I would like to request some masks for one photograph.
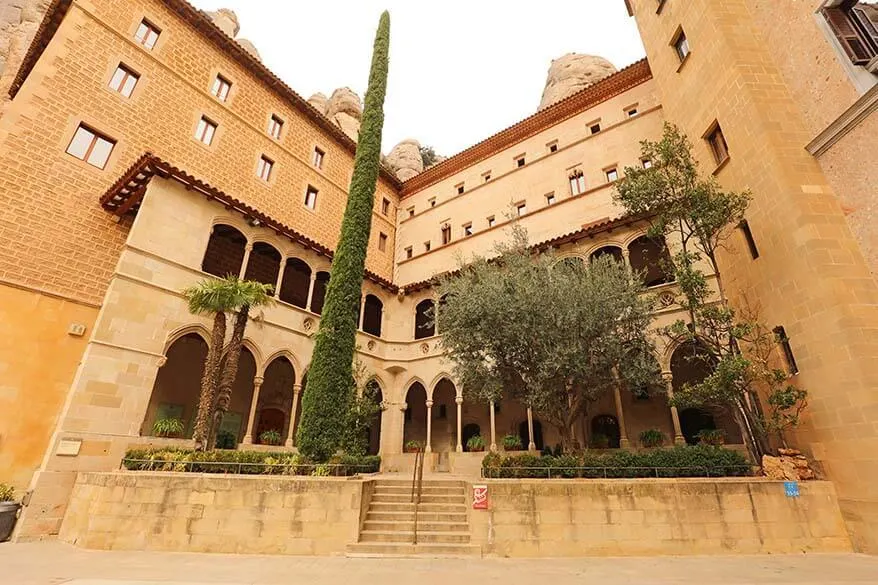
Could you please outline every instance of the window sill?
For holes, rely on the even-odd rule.
[[[726,156],[722,161],[717,164],[716,168],[712,171],[712,175],[714,176],[718,175],[721,170],[728,164],[730,160],[730,156]]]
[[[681,60],[676,70],[677,73],[679,73],[690,59],[692,53],[690,52]]]

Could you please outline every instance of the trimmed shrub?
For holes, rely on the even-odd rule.
[[[648,429],[641,432],[639,436],[640,442],[643,447],[648,448],[660,447],[663,445],[665,438],[663,433],[657,429]]]

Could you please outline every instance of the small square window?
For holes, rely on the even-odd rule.
[[[608,182],[613,182],[617,180],[618,180],[618,172],[616,168],[612,168],[605,171],[606,177]]]
[[[547,145],[549,153],[554,153],[558,151],[558,145],[557,141],[553,141]]]
[[[406,259],[411,259],[413,256],[413,248],[410,246],[405,248],[405,253]]]
[[[487,222],[488,228],[492,228],[496,225],[496,221],[494,216],[490,216],[487,218]]]
[[[424,241],[424,248],[425,252],[429,252],[431,249],[431,243],[430,241],[426,241],[425,243]]]
[[[519,218],[527,213],[527,208],[526,203],[523,202],[516,205],[517,216],[518,214]]]
[[[572,173],[569,177],[569,182],[571,190],[571,195],[578,195],[582,194],[585,190],[586,186],[584,175],[582,171],[578,170]]]
[[[724,163],[729,157],[727,144],[722,131],[718,123],[714,123],[714,124],[705,136],[717,165]]]
[[[436,199],[434,198],[432,198],[428,200],[429,205],[431,208],[436,206]]]
[[[589,128],[590,134],[594,135],[600,132],[601,130],[601,126],[599,122],[596,122],[591,124],[590,123]]]
[[[441,240],[443,245],[447,245],[447,244],[451,243],[452,239],[451,226],[446,224],[441,227]]]
[[[325,152],[319,148],[315,147],[312,158],[312,163],[314,167],[318,169],[322,169],[325,156]]]
[[[115,141],[89,128],[84,125],[80,124],[66,150],[67,153],[100,169],[104,169],[115,145]]]
[[[211,92],[213,95],[221,101],[225,102],[228,98],[231,86],[231,82],[222,76],[218,74],[214,81]]]
[[[644,169],[648,169],[652,167],[652,161],[649,159],[643,159],[641,160],[642,168]]]
[[[464,183],[463,183],[456,185],[456,191],[458,195],[463,194],[465,189],[464,187]]]
[[[379,233],[378,243],[378,247],[379,251],[384,252],[386,251],[387,242],[388,236],[382,232],[383,233]]]
[[[415,207],[409,207],[407,210],[409,218],[414,217],[415,213]]]
[[[390,208],[390,202],[387,198],[383,198],[381,204],[381,214],[386,216],[389,214]]]
[[[491,171],[487,171],[489,172],[485,172],[482,176],[485,183],[489,182],[491,179]]]
[[[316,208],[316,206],[318,195],[318,190],[314,187],[309,185],[306,190],[304,205],[312,210]]]
[[[141,21],[135,34],[135,40],[144,47],[149,50],[153,49],[161,33],[160,29],[145,19]]]
[[[196,131],[195,138],[206,145],[211,145],[217,128],[217,124],[205,117],[202,117],[199,122]]]
[[[272,115],[269,121],[268,130],[269,135],[275,139],[280,139],[281,133],[284,123],[277,115]]]
[[[626,110],[626,116],[630,118],[634,117],[638,115],[638,111],[637,107],[631,107]]]
[[[262,155],[259,161],[257,171],[257,176],[266,182],[269,181],[273,168],[274,162],[270,159],[264,155]]]
[[[554,193],[550,193],[545,196],[546,198],[547,205],[552,205],[556,202],[556,198]]]
[[[525,166],[526,162],[525,156],[521,156],[516,158],[516,167],[519,168]]]
[[[130,97],[139,79],[139,75],[124,65],[120,63],[117,67],[110,81],[109,86],[112,90],[116,91],[126,97]]]
[[[467,223],[462,226],[462,229],[464,237],[472,236],[473,232],[472,223]]]
[[[690,47],[686,36],[682,29],[679,30],[672,42],[672,44],[681,63],[687,58],[690,53]]]

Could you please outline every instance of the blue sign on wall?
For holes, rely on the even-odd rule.
[[[799,486],[797,481],[785,481],[784,484],[785,495],[788,497],[799,497],[800,493]]]

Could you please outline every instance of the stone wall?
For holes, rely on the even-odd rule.
[[[363,481],[343,478],[258,477],[173,473],[115,473],[79,473],[60,535],[61,540],[86,548],[122,550],[162,550],[227,553],[326,555],[342,553],[346,544],[356,541],[359,527]]]
[[[645,480],[492,480],[484,482],[489,486],[489,511],[471,510],[470,517],[472,543],[483,545],[484,553],[512,557],[558,557],[593,556],[823,552],[849,551],[851,547],[831,483],[820,481],[799,483],[799,498],[786,497],[783,483],[749,478],[712,480],[693,479]]]

